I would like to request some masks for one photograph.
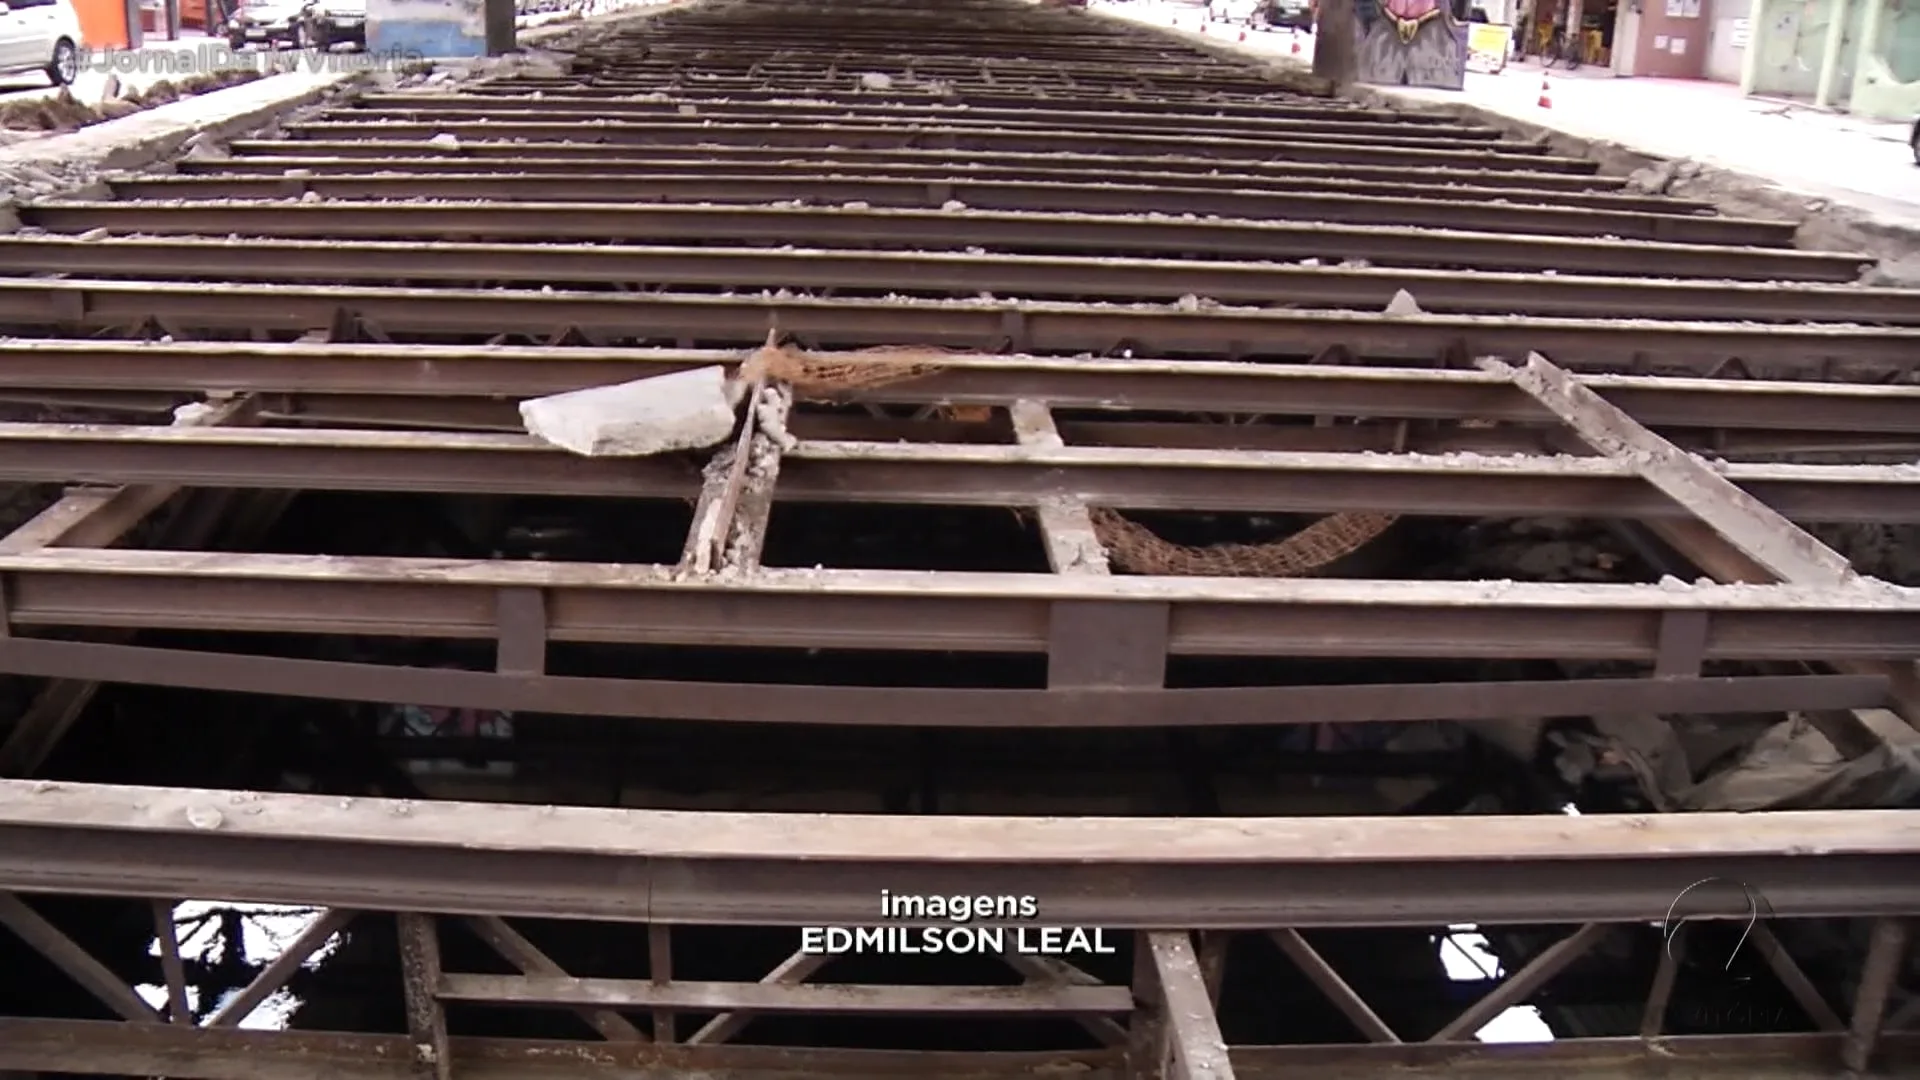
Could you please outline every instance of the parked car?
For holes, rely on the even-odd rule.
[[[366,0],[243,0],[228,22],[226,33],[230,46],[236,49],[252,46],[271,48],[283,44],[302,49],[325,48],[341,43],[350,43],[365,47]]]
[[[77,13],[69,0],[7,0],[0,3],[0,76],[9,77],[39,72],[46,74],[55,86],[69,86],[78,75],[83,38]]]
[[[1261,10],[1261,16],[1266,26],[1278,29],[1286,29],[1309,33],[1313,31],[1314,17],[1314,7],[1310,0],[1266,0]]]
[[[366,45],[367,0],[312,0],[308,6],[311,42],[315,47],[326,48],[336,44],[348,43],[364,49]]]

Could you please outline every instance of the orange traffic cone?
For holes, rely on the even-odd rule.
[[[1539,97],[1537,101],[1537,107],[1544,109],[1552,109],[1551,94],[1548,77],[1543,73],[1542,85]]]

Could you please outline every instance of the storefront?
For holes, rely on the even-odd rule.
[[[1657,78],[1696,79],[1718,78],[1733,81],[1723,64],[1716,71],[1716,43],[1724,43],[1728,34],[1715,7],[1738,6],[1743,0],[1626,0],[1617,7],[1615,22],[1613,67],[1617,74]]]
[[[1909,122],[1920,113],[1920,0],[1753,0],[1741,20],[1743,43],[1739,79],[1744,93],[1793,98],[1874,118]]]
[[[1582,66],[1613,67],[1620,0],[1522,0],[1515,18],[1517,51],[1529,57],[1549,55],[1556,31],[1570,27],[1566,43],[1576,50]]]

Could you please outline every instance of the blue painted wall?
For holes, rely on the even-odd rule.
[[[412,55],[428,58],[464,58],[484,56],[486,52],[484,0],[368,0],[368,52]]]

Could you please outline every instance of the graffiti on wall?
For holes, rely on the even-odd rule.
[[[1368,84],[1461,89],[1464,85],[1467,55],[1467,26],[1455,18],[1447,0],[1356,0],[1358,80]]]

